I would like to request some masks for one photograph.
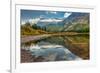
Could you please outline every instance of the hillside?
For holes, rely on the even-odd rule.
[[[34,28],[29,24],[31,23],[27,23],[23,25],[21,25],[21,35],[37,35],[42,34],[46,34],[47,32],[43,30]]]
[[[82,14],[84,13],[74,13],[71,15],[66,19],[65,18],[63,22],[65,23],[64,30],[65,31],[70,31],[83,32],[89,32],[89,14],[87,13]]]
[[[77,13],[73,12],[69,17],[61,19],[53,19],[55,18],[51,19],[47,19],[43,18],[39,20],[41,21],[39,21],[35,24],[29,23],[27,23],[23,25],[21,25],[21,31],[22,35],[26,35],[25,34],[29,35],[33,35],[42,34],[54,32],[66,32],[64,31],[69,32],[89,32],[89,13]]]
[[[89,32],[89,14],[87,13],[72,13],[68,18],[64,18],[62,21],[58,22],[52,21],[54,22],[39,22],[37,23],[37,27],[41,27],[39,28],[44,29],[49,32],[56,32],[65,31],[69,31],[82,32]]]

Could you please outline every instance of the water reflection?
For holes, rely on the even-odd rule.
[[[43,58],[42,61],[61,61],[68,60],[66,61],[71,60],[80,60],[84,59],[84,56],[88,58],[89,58],[88,55],[89,57],[88,53],[89,55],[89,45],[88,47],[89,43],[89,37],[87,36],[57,36],[55,37],[51,37],[37,41],[33,42],[30,42],[22,44],[21,49],[24,49],[30,51],[31,54],[37,58],[37,57],[41,57]],[[83,54],[81,55],[79,50],[81,49],[82,52],[83,50]],[[78,52],[77,50],[78,48]],[[85,49],[85,53],[84,51]]]

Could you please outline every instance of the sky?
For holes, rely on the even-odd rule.
[[[21,10],[21,24],[24,24],[25,22],[35,22],[35,23],[41,20],[41,21],[47,21],[47,22],[57,21],[58,22],[58,21],[61,21],[62,19],[66,18],[71,15],[71,12],[58,12],[58,11]],[[42,20],[41,19],[42,19]]]

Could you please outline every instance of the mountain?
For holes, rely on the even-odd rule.
[[[89,30],[89,13],[83,13],[73,12],[69,17],[61,19],[55,18],[50,19],[44,18],[40,19],[37,23],[36,26],[39,27],[39,28],[49,32],[54,32],[67,31],[71,31],[82,32],[80,31],[85,32],[83,31],[88,32]]]
[[[66,22],[64,23],[69,22],[76,22],[76,21],[80,22],[81,18],[83,20],[84,19],[88,19],[89,18],[89,14],[87,13],[74,13],[76,12],[72,13],[68,18],[65,18],[63,22]]]
[[[50,24],[46,26],[46,30],[50,32],[59,32],[63,30],[64,24],[57,23],[59,24]]]
[[[57,32],[62,30],[64,25],[65,24],[60,23],[63,21],[60,19],[56,19],[58,18],[54,19],[46,19],[40,20],[37,24],[37,26],[41,28],[42,29],[44,29],[49,32]]]
[[[89,13],[72,13],[69,17],[63,20],[63,24],[65,24],[64,27],[63,31],[89,31]]]

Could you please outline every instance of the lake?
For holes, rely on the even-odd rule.
[[[56,61],[64,61],[79,60],[85,60],[89,59],[89,35],[76,35],[70,36],[62,35],[64,36],[59,35],[57,36],[53,36],[45,38],[40,40],[32,41],[25,43],[21,43],[21,49],[28,51],[31,55],[32,57],[33,55],[32,59],[33,58],[31,62],[41,62]],[[25,62],[27,62],[26,60]]]

